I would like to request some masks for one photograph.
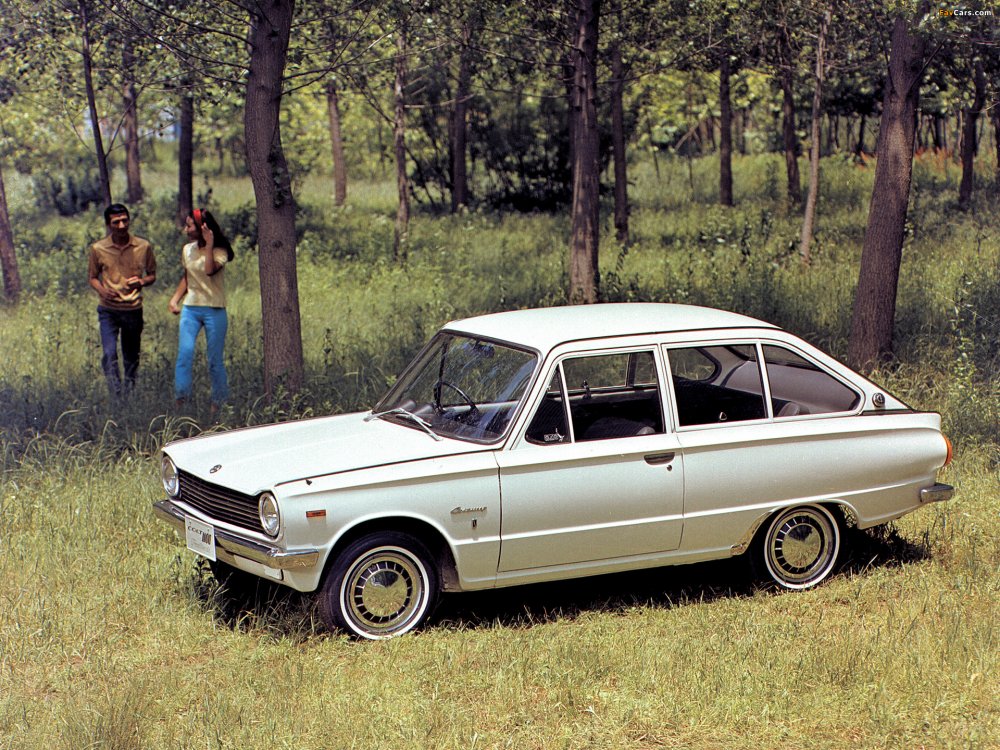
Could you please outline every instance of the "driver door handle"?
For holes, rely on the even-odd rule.
[[[667,452],[663,453],[649,454],[644,456],[645,463],[652,465],[661,465],[668,464],[673,461],[675,454],[674,452]]]

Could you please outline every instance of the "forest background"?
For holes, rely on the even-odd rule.
[[[0,14],[0,247],[6,301],[0,309],[0,575],[0,747],[265,747],[368,746],[501,747],[987,747],[1000,732],[995,627],[1000,589],[1000,447],[1000,93],[998,4],[712,2],[371,3],[4,1]],[[959,488],[953,502],[905,519],[884,536],[865,539],[841,576],[802,597],[771,597],[741,585],[725,566],[482,597],[460,597],[420,636],[367,647],[319,636],[308,609],[288,595],[235,607],[151,515],[159,445],[181,434],[370,407],[427,337],[446,320],[502,309],[581,302],[646,300],[707,304],[770,319],[866,371],[911,405],[940,411],[959,456],[942,478]],[[227,346],[234,401],[218,426],[207,421],[207,372],[196,371],[201,395],[185,414],[170,407],[176,328],[165,304],[180,272],[180,218],[193,206],[210,208],[236,242],[237,260],[227,271],[232,325]],[[134,231],[153,240],[161,268],[148,294],[140,385],[127,405],[110,401],[101,373],[94,298],[86,279],[87,247],[105,233],[100,209],[112,198],[131,205]],[[225,693],[202,691],[207,672]]]

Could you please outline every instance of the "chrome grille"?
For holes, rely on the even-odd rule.
[[[190,506],[215,519],[256,532],[262,531],[258,510],[258,498],[206,482],[183,471],[179,471],[180,500]]]

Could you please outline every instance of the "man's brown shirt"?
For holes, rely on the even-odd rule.
[[[132,276],[144,277],[156,272],[156,262],[151,244],[145,239],[130,235],[129,244],[123,247],[115,246],[110,235],[91,245],[89,260],[89,279],[97,278],[104,287],[115,292],[116,298],[108,300],[101,299],[99,306],[120,310],[132,310],[142,308],[142,288],[128,288],[126,280]]]

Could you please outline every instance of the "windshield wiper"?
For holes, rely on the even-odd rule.
[[[401,407],[397,407],[392,409],[370,414],[364,418],[365,423],[374,419],[395,415],[405,417],[423,429],[428,434],[437,441],[441,441],[443,438],[434,432],[429,422],[417,415]]]

